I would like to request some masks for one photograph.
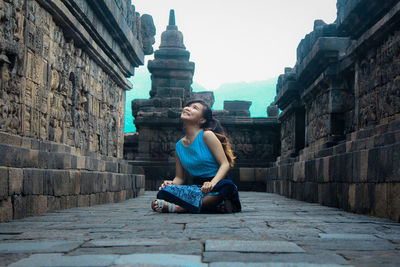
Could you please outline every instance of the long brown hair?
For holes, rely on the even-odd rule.
[[[203,113],[203,118],[207,121],[199,126],[204,130],[209,130],[213,132],[217,137],[221,143],[230,166],[230,167],[234,167],[234,161],[236,157],[234,156],[233,151],[231,147],[230,141],[226,133],[219,120],[213,117],[211,108],[204,100],[200,99],[194,99],[185,104],[185,108],[186,107],[194,103],[199,103],[204,106]]]

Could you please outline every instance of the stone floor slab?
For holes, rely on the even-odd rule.
[[[216,263],[212,263],[208,266],[211,267],[337,267],[352,266],[350,265],[346,265],[326,264],[320,264],[300,263],[302,262],[296,263],[282,263],[278,262],[266,263],[242,263],[222,262],[218,262]]]
[[[47,241],[28,241],[8,242],[4,242],[0,243],[0,253],[13,253],[34,252],[67,252],[71,250],[76,248],[82,244],[82,242],[56,241]]]
[[[207,267],[207,264],[202,263],[200,256],[179,255],[173,254],[135,254],[131,255],[122,256],[114,262],[117,265],[129,265],[136,266],[134,265],[149,266],[166,266],[170,267],[174,266],[184,266],[203,267]]]
[[[376,240],[377,238],[376,236],[368,234],[319,234],[319,237],[322,239],[336,239],[353,240]]]
[[[49,267],[68,267],[72,266],[99,267],[108,266],[112,265],[119,256],[115,255],[92,255],[70,256],[65,256],[62,254],[34,254],[27,258],[14,263],[8,266],[13,267],[30,267],[34,266]]]
[[[262,252],[279,253],[277,252],[284,253],[301,253],[306,251],[301,248],[294,243],[283,241],[257,241],[235,240],[206,240],[205,245],[205,251],[225,251],[248,252]]]
[[[203,262],[209,262],[207,263],[218,262],[243,262],[244,259],[246,262],[261,263],[273,262],[288,263],[295,263],[300,262],[314,264],[334,264],[343,265],[350,264],[342,256],[334,253],[254,253],[232,252],[205,252],[203,255]]]

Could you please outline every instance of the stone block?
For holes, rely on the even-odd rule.
[[[66,170],[50,170],[46,173],[50,176],[46,179],[53,187],[54,196],[66,196],[74,193],[75,189],[71,183],[70,178],[70,172]]]
[[[39,151],[39,156],[38,154],[39,159],[38,162],[38,166],[36,167],[43,169],[48,169],[50,165],[50,167],[52,167],[51,158],[48,152],[43,151]]]
[[[122,201],[127,199],[127,197],[126,190],[122,190],[120,193],[120,200]]]
[[[374,196],[375,200],[374,210],[374,214],[379,217],[389,217],[388,200],[388,184],[384,183],[377,183],[379,184],[375,184]]]
[[[268,175],[267,180],[276,180],[277,178],[277,167],[272,167],[268,169]]]
[[[14,195],[12,196],[13,208],[13,213],[14,219],[18,219],[28,216],[25,214],[27,214],[26,210],[27,208],[26,197],[24,197],[20,195]]]
[[[97,203],[100,204],[105,204],[106,202],[106,193],[104,192],[100,192],[102,193],[96,193]]]
[[[119,174],[113,173],[112,173],[110,185],[110,191],[117,192],[115,191],[119,191]]]
[[[21,165],[18,159],[18,152],[17,147],[12,146],[3,144],[0,144],[0,155],[8,155],[0,157],[0,166],[7,166],[14,167],[18,167]]]
[[[377,183],[379,179],[377,173],[378,175],[379,163],[379,148],[368,149],[368,161],[367,180],[368,182]]]
[[[393,182],[400,182],[400,164],[395,164],[400,162],[400,144],[397,144],[392,146],[392,152],[393,150],[392,156],[392,160],[391,158],[392,164],[392,171],[391,175],[388,179],[388,181]]]
[[[350,207],[351,210],[355,210],[356,202],[356,184],[352,184],[350,185],[349,186],[348,198]]]
[[[60,205],[60,198],[58,197],[51,196],[47,196],[47,205],[48,211],[56,210],[60,210],[61,206]]]
[[[121,173],[128,173],[128,167],[129,165],[123,163],[119,163],[118,166],[118,172]]]
[[[89,157],[85,157],[85,169],[89,170],[96,171],[99,169],[99,160],[95,159],[97,158]]]
[[[311,182],[317,181],[316,180],[316,163],[314,159],[310,160],[307,160],[305,163],[305,173],[306,181]]]
[[[88,255],[72,256],[68,256],[61,254],[50,253],[48,254],[34,254],[26,258],[20,260],[15,263],[15,265],[20,266],[42,266],[48,264],[48,265],[69,266],[108,266],[113,265],[113,262],[120,256],[114,255]],[[60,243],[65,249],[69,246],[65,246],[62,242],[53,246],[59,248]],[[49,250],[42,249],[43,253],[44,252]],[[39,247],[43,243],[38,243]],[[35,250],[38,248],[34,248]],[[65,250],[66,252],[69,250]]]
[[[9,194],[9,172],[8,168],[4,167],[0,167],[0,200],[7,199]]]
[[[182,98],[178,97],[171,97],[170,99],[170,103],[168,107],[175,108],[182,108]]]
[[[251,101],[224,101],[224,110],[231,111],[248,111],[252,103]]]
[[[385,146],[379,148],[379,154],[378,158],[379,160],[379,164],[377,169],[377,173],[378,181],[381,182],[392,181],[398,179],[400,180],[400,178],[396,177],[393,176],[393,163],[396,161],[393,161],[393,146]]]
[[[145,188],[145,175],[136,175],[135,180],[135,184],[137,189],[144,188]]]
[[[336,183],[325,183],[323,184],[318,184],[318,202],[322,205],[324,205],[332,207],[337,207],[338,205],[337,192],[337,187]]]
[[[25,198],[26,212],[23,217],[30,216],[36,216],[44,213],[48,211],[47,204],[47,196],[39,195],[29,195],[24,197]]]
[[[81,194],[90,194],[94,192],[94,189],[95,177],[93,174],[93,172],[83,171],[81,173],[81,181],[80,190]]]
[[[302,200],[309,202],[318,202],[318,184],[313,182],[305,182],[304,187],[304,199]]]
[[[349,184],[345,183],[338,183],[337,185],[337,189],[336,194],[338,206],[339,207],[343,209],[348,211],[350,210],[349,199]]]
[[[93,193],[100,193],[102,189],[103,186],[102,183],[103,182],[100,178],[99,180],[99,176],[100,172],[93,172],[92,176],[93,174],[94,189]]]
[[[110,172],[118,172],[118,163],[109,161],[108,160],[105,164],[105,171]]]
[[[260,182],[266,183],[265,182],[267,178],[267,168],[256,168],[254,169],[255,175],[255,181]]]
[[[370,193],[370,184],[356,184],[356,207],[355,212],[360,213],[369,213],[373,208],[373,206],[371,202],[372,199]]]
[[[113,202],[116,203],[121,201],[121,191],[117,191],[119,192],[114,192],[114,198]]]
[[[359,170],[359,177],[361,182],[366,182],[368,179],[368,161],[369,163],[368,157],[369,153],[368,150],[361,150],[360,152],[360,156],[359,161],[360,159]]]
[[[132,190],[130,189],[135,188],[135,179],[134,174],[128,174],[127,177],[127,190]]]
[[[227,240],[206,240],[205,245],[205,251],[225,251],[248,252],[253,252],[284,253],[305,253],[305,250],[298,246],[294,243],[285,241],[263,241]]]
[[[18,155],[17,158],[18,162],[17,166],[19,166],[29,168],[35,168],[38,166],[39,162],[39,151],[37,150],[28,149],[24,148],[20,148],[18,152],[17,150]]]
[[[89,206],[99,205],[98,204],[98,199],[95,193],[91,194],[89,196]]]
[[[255,169],[253,168],[240,168],[240,181],[243,182],[251,182],[255,181]]]
[[[136,197],[135,193],[133,189],[129,189],[125,191],[127,192],[126,195],[127,199],[130,199]],[[104,192],[104,197],[106,197],[106,195]],[[105,200],[106,202],[106,199]]]
[[[41,195],[43,194],[44,182],[44,171],[40,169],[24,169],[23,172],[23,194],[26,195]]]
[[[77,169],[85,169],[86,165],[86,157],[82,156],[77,156]]]
[[[23,169],[17,168],[9,168],[8,171],[8,185],[9,195],[20,194],[22,194],[21,193],[23,189]]]
[[[392,184],[388,184],[387,190],[388,190],[387,194],[388,204],[388,214],[390,219],[396,221],[396,222],[400,222],[400,184],[398,183],[394,183]]]
[[[67,204],[67,209],[70,209],[78,206],[78,196],[76,195],[68,195],[70,196],[66,196]]]
[[[90,202],[90,196],[88,195],[78,195],[77,198],[78,196],[77,205],[79,207],[84,207],[89,206]]]
[[[13,212],[12,197],[7,197],[6,199],[0,200],[0,222],[4,222],[9,221],[13,219]]]
[[[125,255],[121,256],[114,261],[114,264],[125,266],[182,266],[205,267],[209,265],[201,263],[201,256],[195,255],[189,255],[167,254],[133,254],[129,255]],[[112,262],[111,259],[106,259],[102,262]],[[96,259],[98,263],[101,261]]]
[[[4,132],[1,132],[0,135],[0,143],[3,144],[11,146],[19,146],[21,141],[19,136]]]
[[[107,203],[114,203],[114,193],[116,192],[106,192],[106,199]]]
[[[54,196],[54,180],[53,171],[55,170],[42,170],[44,171],[43,186],[43,194],[48,195]]]
[[[324,157],[323,160],[323,181],[326,183],[330,181],[330,164],[331,160],[329,159],[332,157]]]
[[[291,193],[294,198],[298,200],[304,200],[304,196],[305,192],[304,187],[305,187],[305,183],[299,182],[295,182],[297,183],[294,183],[292,188],[291,191],[292,191]]]
[[[98,175],[98,183],[100,192],[106,192],[109,186],[109,182],[111,175],[110,173],[104,172],[99,172]]]
[[[104,172],[106,168],[106,164],[105,161],[101,160],[99,160],[98,163],[98,171]]]
[[[80,171],[72,170],[70,172],[70,176],[71,190],[71,194],[77,195],[80,194],[81,175],[81,173]]]

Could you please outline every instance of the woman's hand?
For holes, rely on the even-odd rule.
[[[202,193],[206,194],[212,191],[215,185],[213,184],[215,183],[209,182],[204,182],[203,186],[201,188]]]
[[[173,184],[173,181],[171,180],[165,180],[161,185],[159,188],[159,190],[160,190],[166,186],[166,185]]]

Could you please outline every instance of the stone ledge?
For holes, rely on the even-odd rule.
[[[396,4],[397,0],[374,1],[364,0],[351,0],[343,4],[339,2],[338,9],[338,13],[337,26],[338,34],[342,36],[351,36],[354,38],[358,37],[380,19],[380,17],[392,7]]]
[[[43,7],[49,11],[60,24],[70,31],[67,32],[74,38],[75,43],[82,44],[80,45],[86,47],[86,52],[103,68],[107,71],[117,84],[126,90],[127,89],[131,88],[130,82],[126,79],[122,69],[116,64],[119,62],[114,62],[112,55],[107,54],[108,49],[96,42],[87,29],[92,29],[89,27],[84,27],[65,5],[61,0],[50,1],[38,0]],[[130,73],[133,74],[133,67]]]
[[[339,37],[320,37],[316,42],[311,50],[307,56],[303,59],[302,63],[296,66],[296,70],[297,80],[306,85],[310,83],[314,78],[318,77],[321,73],[330,64],[337,61],[340,55],[344,55],[345,52],[350,43],[349,38]],[[312,76],[308,75],[310,72]]]
[[[389,32],[397,30],[400,18],[400,3],[396,3],[391,10],[374,25],[367,30],[355,41],[353,41],[347,50],[347,55],[350,56],[361,51],[365,48],[370,48],[373,43],[380,43],[383,39],[387,38]],[[348,65],[344,64],[343,69]]]

